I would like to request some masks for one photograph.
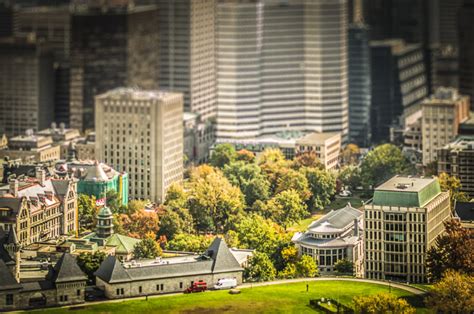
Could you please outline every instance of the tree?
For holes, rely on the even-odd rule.
[[[268,202],[266,206],[268,211],[271,213],[270,217],[276,222],[282,226],[286,229],[289,226],[300,221],[300,220],[309,215],[306,204],[303,203],[297,191],[292,189],[284,191],[276,195],[271,199]]]
[[[436,160],[427,164],[424,168],[424,175],[427,176],[435,176],[439,173],[437,173],[438,169],[438,164],[437,160]]]
[[[335,270],[337,274],[348,274],[352,275],[354,271],[354,266],[353,262],[347,259],[339,259],[334,265],[334,270]]]
[[[364,185],[367,187],[371,186],[373,187],[382,183],[397,174],[404,174],[408,171],[409,165],[401,150],[397,147],[391,144],[384,144],[379,146],[378,146],[368,153],[361,163],[361,171]]]
[[[219,144],[212,153],[210,159],[210,164],[215,167],[220,168],[222,169],[224,166],[232,162],[236,159],[237,155],[234,147],[230,144]]]
[[[353,165],[357,163],[359,155],[360,155],[360,148],[355,144],[348,144],[342,151],[341,155],[343,164],[348,165]]]
[[[357,296],[353,298],[354,308],[356,313],[367,314],[389,313],[396,314],[411,314],[416,312],[415,308],[409,305],[409,304],[405,299],[399,298],[391,294],[385,293],[380,293],[380,294],[365,296]]]
[[[171,184],[167,191],[164,204],[167,208],[177,209],[178,208],[185,208],[187,204],[187,200],[188,196],[184,190],[183,186],[176,183],[172,183],[174,184]]]
[[[312,195],[309,201],[309,206],[311,211],[318,210],[323,210],[326,205],[330,204],[332,198],[336,192],[336,177],[329,172],[325,170],[314,168],[304,168],[303,171],[308,181],[310,190]]]
[[[278,277],[281,278],[290,279],[297,278],[297,269],[295,263],[289,263],[287,264],[286,264],[283,270],[282,270],[278,273]]]
[[[182,234],[177,234],[171,241],[167,242],[167,249],[170,250],[190,252],[203,252],[207,250],[215,236],[209,235],[202,235],[186,234]]]
[[[474,235],[473,231],[462,227],[459,221],[452,219],[444,223],[446,232],[443,234],[437,237],[435,245],[428,250],[426,263],[428,275],[430,279],[435,281],[440,279],[442,275],[446,270],[450,269],[463,272],[470,274],[474,273]]]
[[[95,278],[94,273],[97,271],[101,264],[105,259],[107,255],[103,252],[97,251],[93,253],[87,253],[83,252],[78,255],[76,259],[77,264],[81,269],[88,277],[89,283],[93,283]]]
[[[83,194],[79,194],[78,199],[78,208],[79,224],[81,229],[86,230],[91,230],[95,227],[95,223],[98,210],[96,203],[96,199],[94,196],[90,196]]]
[[[243,161],[247,163],[253,163],[255,160],[255,154],[252,152],[245,149],[240,149],[242,150],[237,151],[236,160],[241,161]]]
[[[428,306],[432,308],[438,313],[474,313],[474,276],[460,273],[452,270],[448,270],[444,274],[442,279],[438,283],[434,284],[428,296],[425,301]]]
[[[197,230],[208,232],[222,233],[233,218],[242,213],[244,206],[244,197],[239,188],[234,186],[226,179],[221,171],[204,165],[194,169],[189,180],[189,193],[188,208],[195,222]]]
[[[469,197],[465,192],[461,192],[462,185],[458,177],[448,175],[448,174],[444,172],[439,175],[438,179],[440,184],[440,186],[442,191],[449,191],[450,193],[451,206],[453,207],[455,201],[462,202],[469,202]]]
[[[276,275],[276,271],[271,261],[267,255],[263,253],[259,252],[255,252],[253,256],[249,259],[248,266],[244,270],[244,276],[247,280],[252,281],[269,281],[274,279]]]
[[[305,278],[310,277],[314,277],[318,275],[318,270],[317,265],[315,261],[311,256],[307,255],[302,255],[299,260],[296,264],[297,273],[298,277],[303,277]]]
[[[270,184],[270,190],[273,192],[276,188],[278,179],[281,173],[286,170],[289,166],[289,161],[285,159],[284,155],[282,153],[279,149],[265,149],[258,157],[257,162],[266,178]]]
[[[147,237],[141,241],[136,244],[135,243],[133,254],[135,259],[153,259],[162,254],[162,250],[158,244],[153,238]]]
[[[117,192],[113,190],[109,190],[106,194],[106,201],[107,205],[114,214],[121,213],[126,213],[127,211],[127,207],[123,205],[122,206],[122,201],[120,196]]]
[[[276,193],[278,193],[289,190],[293,190],[297,191],[302,201],[307,201],[311,197],[311,193],[309,189],[309,184],[307,179],[303,173],[296,171],[292,169],[288,169],[278,178],[277,182]]]
[[[344,167],[340,170],[338,174],[338,178],[342,184],[342,185],[351,187],[349,188],[353,190],[354,190],[362,184],[362,180],[360,168],[357,166],[351,165],[349,165]]]
[[[193,225],[193,219],[188,210],[184,208],[179,208],[174,210],[169,208],[165,208],[165,214],[160,218],[158,235],[165,236],[167,240],[173,239],[176,234],[185,233],[190,233],[194,232]]]
[[[159,221],[157,213],[153,211],[148,211],[142,210],[131,214],[121,214],[119,217],[119,224],[121,225],[122,229],[126,231],[130,237],[139,238],[144,238],[151,235],[155,237],[159,230]]]
[[[137,212],[145,210],[145,208],[148,203],[148,201],[142,200],[132,200],[128,202],[127,212],[128,214],[132,214]]]
[[[316,152],[312,151],[308,151],[301,153],[297,154],[295,158],[293,160],[292,167],[297,170],[304,167],[316,168],[323,169],[324,165],[321,163],[316,154]]]

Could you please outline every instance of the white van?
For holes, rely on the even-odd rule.
[[[216,285],[214,285],[214,289],[219,290],[229,289],[234,288],[237,286],[237,280],[234,278],[222,278],[224,279],[219,279]]]

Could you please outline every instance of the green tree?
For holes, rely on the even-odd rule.
[[[249,259],[248,266],[244,270],[244,277],[249,281],[269,281],[274,279],[276,275],[276,271],[270,259],[266,254],[259,252],[255,252],[253,256]]]
[[[343,164],[348,165],[353,165],[357,163],[360,153],[360,148],[355,144],[349,144],[342,150],[341,155]]]
[[[434,284],[428,296],[425,301],[428,306],[432,308],[438,313],[474,313],[474,276],[460,273],[452,270],[448,270],[444,274],[442,279],[438,283]]]
[[[244,197],[239,188],[232,185],[225,177],[220,170],[216,170],[208,166],[203,165],[193,170],[189,183],[189,194],[188,207],[191,214],[199,231],[222,233],[233,218],[243,212],[244,204]]]
[[[190,252],[196,252],[200,253],[206,251],[209,246],[214,238],[215,236],[207,235],[183,234],[177,234],[171,241],[167,242],[167,249],[170,250]]]
[[[176,234],[185,233],[194,233],[193,224],[193,219],[189,212],[186,208],[181,208],[175,209],[165,208],[165,214],[160,218],[158,235],[165,236],[167,240],[172,240]]]
[[[358,166],[350,165],[344,167],[340,170],[338,174],[338,178],[343,185],[345,186],[349,186],[351,190],[355,190],[357,187],[362,185],[362,177],[360,169]]]
[[[448,175],[447,173],[443,172],[438,177],[440,185],[442,191],[449,191],[450,193],[451,206],[453,207],[455,201],[462,202],[468,202],[469,198],[466,193],[461,191],[462,186],[460,181],[458,177]]]
[[[348,274],[352,275],[354,271],[354,266],[353,262],[347,259],[339,259],[334,265],[334,270],[335,270],[337,274]]]
[[[152,238],[147,237],[135,245],[134,248],[133,254],[136,259],[153,259],[162,254],[162,251],[160,247],[156,241]]]
[[[121,213],[127,213],[127,207],[123,205],[122,206],[122,201],[119,194],[116,191],[112,190],[108,190],[106,194],[106,201],[107,205],[114,214]]]
[[[270,184],[270,191],[273,192],[275,191],[278,183],[278,179],[281,173],[283,173],[290,166],[290,162],[287,160],[279,149],[266,149],[257,157],[257,163],[261,168],[263,173]]]
[[[212,153],[210,159],[210,164],[215,167],[219,168],[223,168],[225,165],[229,164],[235,160],[237,156],[234,146],[230,144],[219,144]]]
[[[311,192],[309,188],[309,184],[307,179],[303,173],[296,171],[292,169],[288,169],[278,178],[277,182],[276,193],[280,193],[289,190],[293,190],[297,191],[302,201],[307,201],[311,196]]]
[[[271,218],[286,229],[289,226],[300,221],[300,220],[309,215],[306,204],[302,201],[297,191],[292,189],[284,191],[276,195],[271,199],[268,202],[266,206],[267,210],[271,212]]]
[[[315,261],[311,256],[307,255],[302,255],[299,260],[296,264],[297,273],[298,277],[303,277],[305,278],[310,277],[314,277],[318,275],[318,270],[317,265]]]
[[[233,230],[229,230],[224,236],[225,241],[228,246],[234,248],[240,247],[240,243],[238,233]]]
[[[164,204],[167,208],[177,209],[180,208],[186,208],[188,196],[184,190],[183,186],[176,183],[172,183],[174,184],[171,184],[167,191]]]
[[[79,194],[78,199],[78,212],[80,229],[85,230],[93,230],[95,227],[95,223],[98,209],[96,205],[96,199],[94,196],[90,196],[83,194]]]
[[[323,210],[325,206],[329,205],[333,196],[336,192],[336,179],[334,175],[327,171],[315,168],[304,168],[303,172],[308,180],[310,191],[312,195],[309,201],[309,206],[311,211],[318,210]]]
[[[321,163],[316,154],[316,152],[312,151],[309,151],[297,154],[293,160],[292,167],[293,168],[297,170],[304,167],[315,168],[324,169],[324,165]]]
[[[474,273],[474,234],[472,230],[463,228],[458,220],[452,219],[444,223],[446,232],[436,238],[435,246],[431,247],[428,251],[426,265],[429,278],[434,281],[439,280],[444,272],[449,269],[464,272],[470,274]]]
[[[284,268],[284,269],[277,273],[279,278],[290,279],[296,278],[298,277],[297,273],[297,269],[295,263],[287,263]]]
[[[76,259],[77,264],[81,269],[88,277],[89,283],[94,283],[95,278],[94,274],[98,269],[101,264],[105,259],[107,255],[103,252],[97,251],[93,253],[87,253],[83,252],[78,255]]]
[[[394,145],[390,144],[383,144],[370,151],[362,161],[361,166],[362,179],[365,186],[376,186],[382,183],[397,174],[404,174],[408,171],[409,167],[407,160],[400,149]]]
[[[136,213],[136,212],[145,210],[146,205],[150,202],[143,200],[130,200],[127,207],[127,213],[130,214]]]
[[[247,163],[253,163],[255,160],[255,154],[252,152],[245,149],[240,149],[242,150],[237,151],[236,160],[241,161],[243,161]]]
[[[411,314],[416,312],[415,308],[409,305],[409,304],[405,299],[399,298],[391,294],[385,293],[380,293],[380,294],[365,296],[357,296],[353,298],[354,308],[356,313],[367,314],[380,314],[384,313],[401,314]]]

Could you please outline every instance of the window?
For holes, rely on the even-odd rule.
[[[81,291],[79,288],[77,291],[77,296],[80,296],[81,295]]]
[[[180,282],[179,286],[181,290],[183,287],[183,282]]]
[[[116,295],[120,295],[120,289],[116,289]]]
[[[121,288],[121,291],[120,291],[122,295],[124,294],[124,290],[125,289]]]
[[[6,297],[6,305],[13,305],[13,294],[7,294]]]
[[[64,297],[64,301],[67,302],[68,301],[68,297],[66,294]]]
[[[164,289],[164,284],[161,284],[160,289],[162,292]]]
[[[142,286],[139,286],[139,293],[142,293]]]

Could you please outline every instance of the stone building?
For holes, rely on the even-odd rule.
[[[204,254],[151,260],[139,260],[126,263],[121,263],[115,256],[110,256],[104,261],[96,272],[96,285],[104,291],[106,298],[115,299],[184,291],[195,282],[202,280],[207,283],[208,287],[212,287],[221,278],[237,278],[238,285],[242,283],[242,275],[243,269],[229,249],[223,239],[217,237]]]
[[[345,259],[351,261],[354,266],[354,272],[357,277],[362,277],[364,273],[363,268],[363,211],[354,208],[349,204],[342,208],[337,210],[333,210],[311,224],[305,232],[298,232],[293,236],[292,241],[297,246],[299,254],[310,255],[317,263],[320,273],[325,274],[329,274],[334,272],[334,266],[337,261]]]
[[[41,163],[45,162],[56,161],[60,159],[60,146],[53,143],[51,136],[40,136],[34,135],[32,131],[28,131],[25,135],[20,135],[9,139],[8,148],[0,150],[0,158],[3,159],[7,156],[10,160],[21,159],[22,162],[32,162]]]
[[[451,217],[449,192],[441,192],[438,180],[434,178],[426,178],[395,176],[375,189],[373,200],[364,206],[365,238],[365,277],[369,279],[384,280],[391,280],[405,282],[421,283],[427,280],[425,267],[427,251],[434,245],[437,237],[444,232],[444,222]]]
[[[75,180],[46,178],[45,171],[41,169],[37,171],[37,178],[33,179],[11,179],[7,190],[0,194],[0,236],[4,235],[12,229],[14,229],[21,246],[44,240],[57,238],[62,235],[75,234],[78,228],[77,184]]]
[[[6,265],[4,261],[0,258],[0,310],[35,309],[42,307],[59,306],[84,303],[85,291],[86,282],[87,278],[76,263],[76,259],[68,253],[63,254],[54,267],[50,267],[47,275],[44,280],[20,283],[15,278]]]

